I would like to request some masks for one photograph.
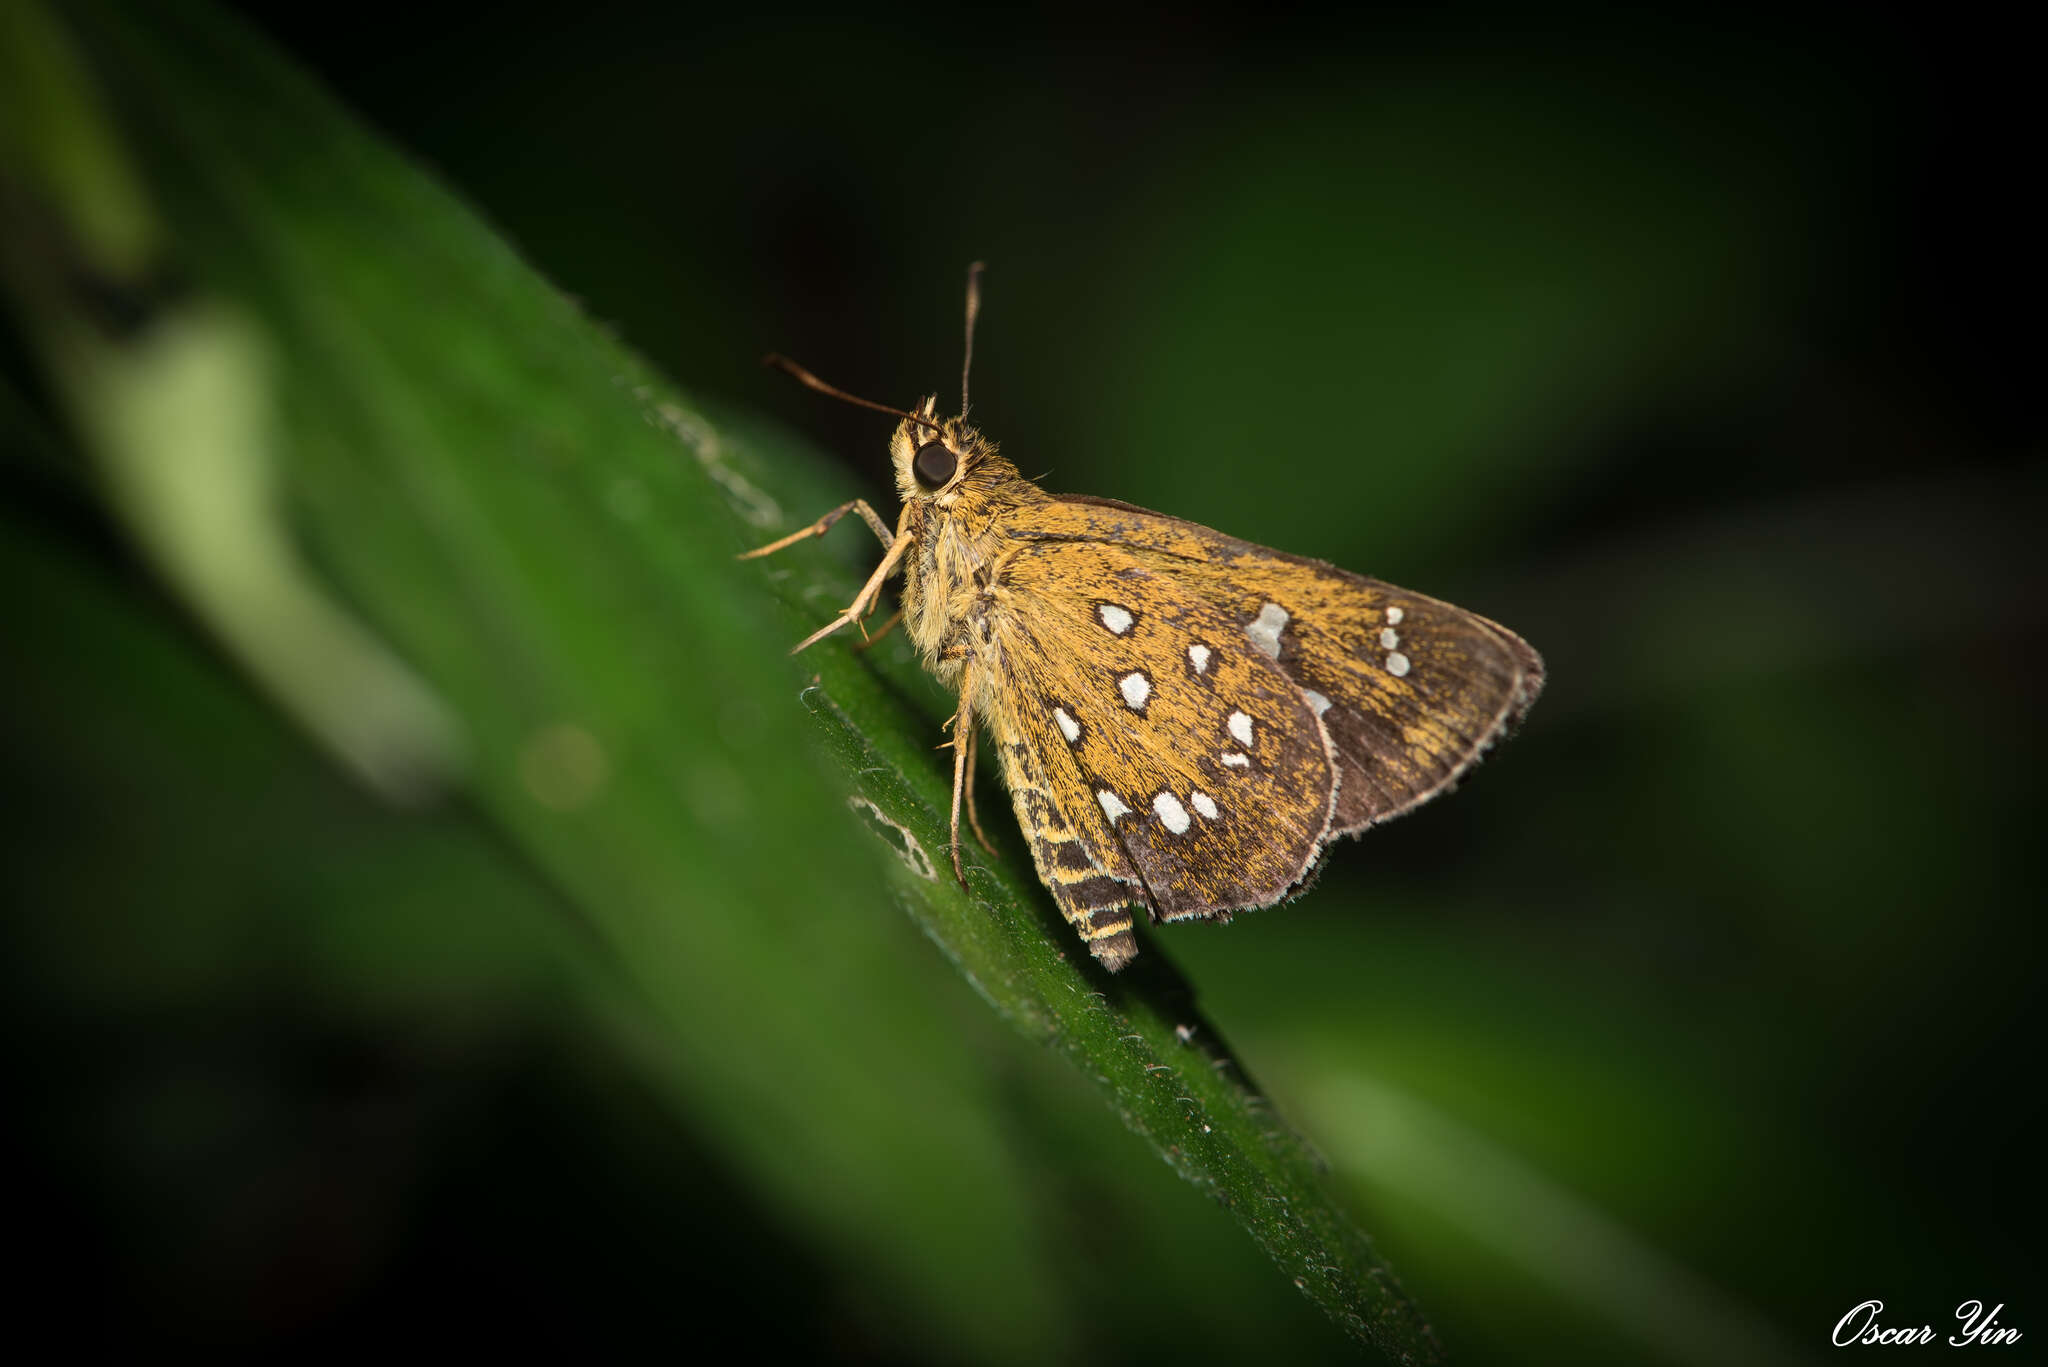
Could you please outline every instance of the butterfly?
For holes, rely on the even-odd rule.
[[[823,533],[854,511],[880,538],[885,555],[850,606],[794,648],[797,653],[869,615],[890,576],[903,573],[900,620],[929,670],[958,696],[952,734],[951,856],[961,887],[961,813],[988,850],[971,789],[979,731],[986,730],[1042,882],[1097,960],[1115,972],[1137,954],[1132,907],[1159,921],[1218,919],[1288,900],[1309,885],[1331,841],[1402,814],[1446,791],[1526,714],[1545,681],[1542,658],[1508,628],[1439,600],[1111,499],[1052,495],[1024,476],[965,416],[982,265],[969,271],[961,414],[941,418],[935,396],[906,411],[846,394],[778,355],[766,359],[811,388],[900,418],[889,447],[903,506],[893,528],[859,498],[743,558],[762,556]]]

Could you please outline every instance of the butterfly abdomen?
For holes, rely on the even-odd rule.
[[[1019,824],[1030,843],[1035,866],[1062,913],[1098,959],[1113,970],[1128,962],[1137,952],[1131,905],[1154,907],[1140,880],[1106,871],[1094,855],[1079,822],[1073,820],[1032,747],[1017,737],[1017,719],[999,705],[987,718],[998,743],[1002,770]]]

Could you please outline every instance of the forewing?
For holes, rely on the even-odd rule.
[[[1040,800],[1056,809],[1067,842],[1033,840],[1041,872],[1055,892],[1084,885],[1149,907],[1162,918],[1217,917],[1282,900],[1314,867],[1334,807],[1336,779],[1329,739],[1304,691],[1244,631],[1229,602],[1145,552],[1091,536],[1025,539],[998,563],[989,596],[986,676],[1003,680],[979,705],[1004,751],[1020,816],[1027,830],[1047,827]]]
[[[1328,835],[1345,835],[1404,812],[1448,788],[1522,717],[1543,685],[1543,664],[1536,652],[1510,630],[1461,608],[1327,565],[1230,538],[1204,527],[1107,500],[1071,499],[1044,505],[1019,521],[1018,534],[1048,546],[1112,543],[1132,560],[1132,571],[1175,584],[1181,597],[1201,602],[1236,640],[1246,642],[1286,677],[1327,730],[1338,762],[1337,796]]]

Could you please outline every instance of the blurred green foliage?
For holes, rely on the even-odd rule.
[[[154,540],[82,449],[30,320],[7,335],[5,588],[11,897],[7,1053],[45,1305],[112,1307],[89,1332],[251,1348],[382,1341],[401,1322],[464,1341],[612,1348],[690,1341],[710,1315],[812,1357],[953,1360],[1342,1358],[1348,1345],[1233,1226],[1115,1124],[1085,1079],[996,1021],[923,936],[918,886],[841,808],[803,683],[936,720],[948,709],[897,643],[790,668],[780,649],[840,602],[872,550],[849,528],[762,576],[728,561],[750,529],[723,510],[740,479],[794,521],[882,478],[881,421],[825,408],[750,369],[770,346],[878,399],[951,389],[961,266],[989,259],[976,414],[1049,487],[1125,498],[1447,596],[1512,624],[1547,653],[1554,681],[1527,729],[1451,800],[1339,851],[1315,895],[1285,911],[1148,938],[1315,1147],[1458,1361],[1731,1361],[1815,1351],[1849,1305],[1876,1295],[1917,1324],[1980,1295],[2030,1327],[2034,1037],[2040,434],[1996,300],[2020,240],[1974,190],[2001,161],[1992,82],[1903,30],[1525,27],[1489,10],[1458,19],[999,26],[959,14],[705,24],[627,8],[358,13],[243,7],[493,217],[545,273],[700,398],[679,409],[589,398],[668,389],[523,278],[521,263],[407,177],[344,217],[321,186],[360,183],[383,151],[350,131],[310,150],[293,133],[317,102],[244,102],[202,19],[135,21],[69,7],[193,282],[265,320],[287,473],[270,494],[288,571],[430,680],[463,734],[423,767],[461,795],[409,815],[378,802],[281,717],[304,695],[233,644],[240,602],[196,608],[176,555],[220,551],[206,535]],[[800,419],[852,468],[818,469],[763,413]],[[904,750],[901,812],[944,788]]]

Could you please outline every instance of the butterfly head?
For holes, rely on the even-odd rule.
[[[906,503],[921,501],[946,511],[1016,477],[1016,472],[997,452],[997,447],[959,417],[938,418],[936,397],[925,399],[915,411],[915,418],[907,418],[897,426],[891,441],[891,454],[900,494]]]

